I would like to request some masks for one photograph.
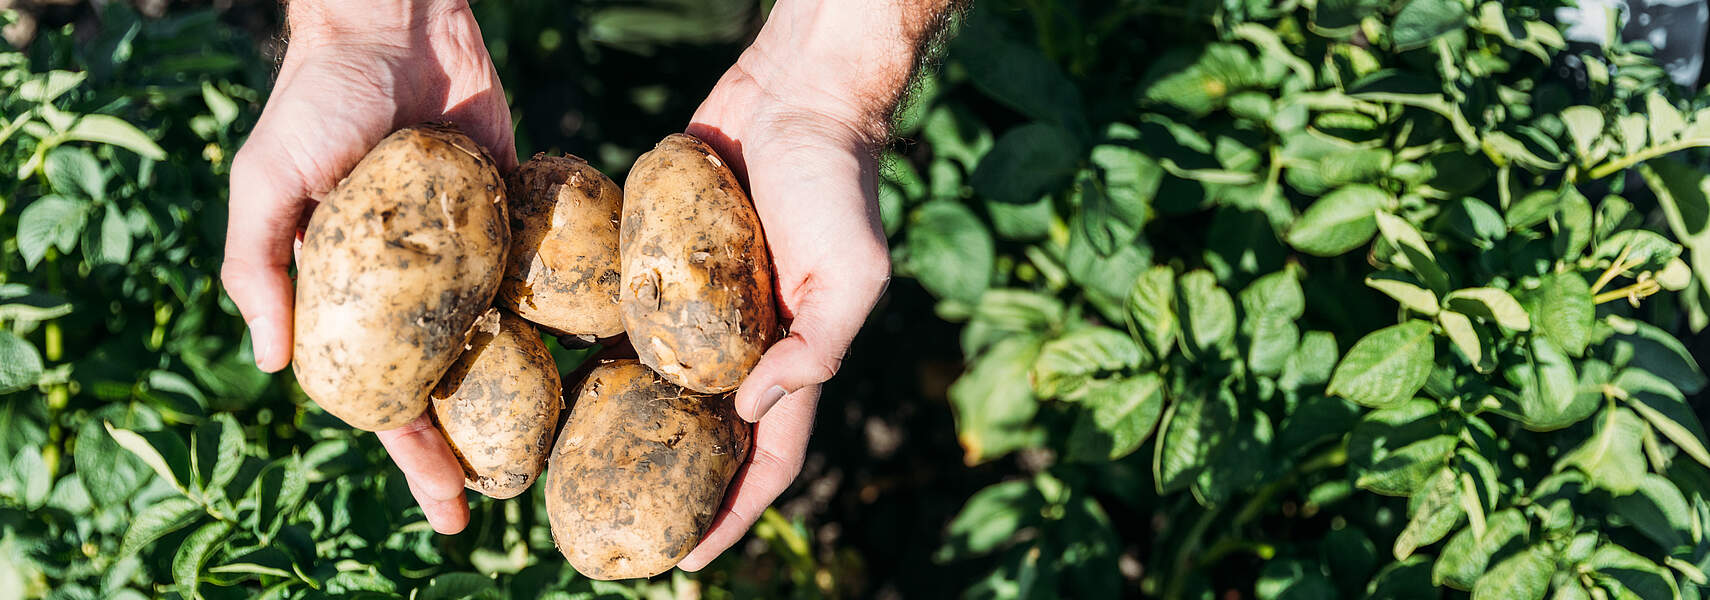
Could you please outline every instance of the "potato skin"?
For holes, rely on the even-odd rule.
[[[639,158],[626,179],[620,242],[623,282],[621,301],[623,322],[641,361],[673,383],[698,392],[717,393],[735,389],[778,335],[772,269],[758,215],[732,172],[708,145],[687,134],[672,134]]]
[[[722,502],[728,484],[746,458],[751,445],[751,426],[738,417],[728,397],[694,394],[668,382],[637,361],[625,359],[602,364],[588,373],[550,457],[546,486],[546,504],[554,540],[571,565],[581,574],[598,579],[650,577],[671,569],[701,540]]]
[[[511,498],[527,490],[544,468],[562,405],[562,388],[555,362],[534,327],[515,315],[493,307],[476,322],[466,348],[431,393],[431,415],[462,466],[467,487],[495,499]]]
[[[309,221],[299,255],[294,324],[293,370],[304,392],[328,412],[357,428],[374,431],[399,427],[422,414],[428,407],[428,393],[460,353],[474,321],[491,303],[501,276],[509,236],[505,213],[503,181],[490,158],[479,145],[449,125],[430,124],[402,129],[381,140],[321,203]]]
[[[504,279],[499,289],[498,304],[556,334],[606,338],[624,332],[619,308],[620,268],[618,257],[619,223],[623,195],[617,184],[576,156],[554,157],[538,154],[508,177],[511,244]]]

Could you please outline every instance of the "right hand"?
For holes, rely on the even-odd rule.
[[[330,191],[370,149],[393,130],[425,121],[451,121],[487,149],[503,172],[515,168],[516,158],[510,117],[504,93],[469,7],[463,0],[346,2],[339,0],[293,0],[289,6],[291,39],[275,85],[257,125],[236,156],[231,169],[230,212],[221,281],[248,325],[257,367],[272,373],[290,364],[293,345],[293,284],[288,274],[298,233],[321,195]],[[401,428],[377,434],[408,481],[409,487],[434,529],[445,534],[460,531],[468,522],[462,470],[445,442],[425,414]]]

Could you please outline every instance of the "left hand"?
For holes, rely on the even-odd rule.
[[[780,315],[788,324],[789,335],[769,348],[733,397],[740,416],[756,423],[752,456],[733,481],[725,503],[702,542],[677,566],[688,571],[697,571],[737,541],[800,473],[822,383],[838,372],[842,358],[889,280],[890,261],[877,207],[877,142],[855,107],[831,101],[792,78],[768,76],[776,72],[763,51],[753,48],[723,76],[695,114],[687,131],[710,144],[745,183],[756,208],[772,256]]]

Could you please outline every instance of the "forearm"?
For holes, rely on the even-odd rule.
[[[874,142],[885,139],[891,115],[928,49],[926,44],[937,37],[948,21],[948,16],[965,4],[965,0],[779,0],[750,50],[743,55],[739,66],[768,90],[791,95],[793,101],[805,103],[815,110],[828,111]]]

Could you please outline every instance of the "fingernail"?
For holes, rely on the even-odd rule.
[[[278,335],[276,326],[269,317],[261,317],[249,322],[248,325],[250,333],[254,361],[258,368],[265,370],[271,358],[273,341]]]
[[[780,386],[774,385],[762,393],[757,400],[754,409],[754,420],[757,421],[760,419],[787,394],[786,390]]]

